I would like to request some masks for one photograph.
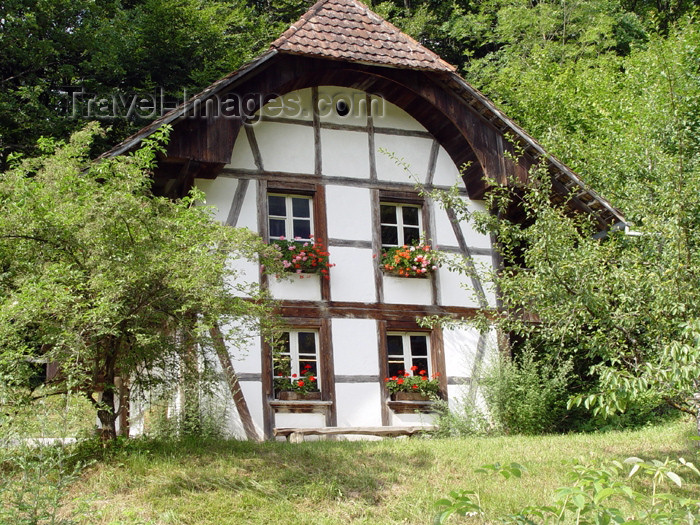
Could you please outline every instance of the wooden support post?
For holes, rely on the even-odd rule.
[[[256,429],[246,401],[243,393],[240,387],[239,381],[234,369],[224,341],[223,336],[217,324],[210,329],[210,334],[214,342],[214,346],[226,378],[231,393],[246,434],[247,439],[260,442],[261,440]]]

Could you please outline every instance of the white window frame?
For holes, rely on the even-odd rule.
[[[299,344],[298,333],[314,333],[314,346],[315,352],[313,361],[316,363],[316,370],[315,374],[317,387],[319,391],[322,389],[321,381],[319,337],[319,331],[316,329],[295,328],[283,331],[288,334],[289,342],[289,352],[281,352],[273,353],[272,359],[273,363],[272,369],[273,373],[273,380],[286,377],[291,379],[292,375],[296,374],[296,378],[300,378],[302,368],[301,364],[302,358],[306,358],[305,361],[312,361],[308,358],[311,354],[306,353],[302,354],[299,349]],[[289,357],[290,363],[290,376],[281,376],[275,375],[275,364],[274,362],[276,357]]]
[[[419,212],[418,215],[418,223],[417,227],[419,235],[419,239],[423,234],[423,229],[422,206],[418,204],[399,203],[386,201],[380,201],[380,210],[383,205],[396,207],[396,224],[388,223],[384,223],[380,221],[380,240],[381,238],[381,227],[395,227],[397,230],[397,236],[398,244],[386,244],[382,242],[382,247],[387,247],[402,246],[406,244],[404,236],[404,231],[403,214],[402,209],[405,207],[417,208]],[[416,225],[407,225],[412,228],[416,228]]]
[[[295,218],[293,215],[293,199],[305,199],[309,201],[309,217],[295,217],[299,219],[309,220],[310,224],[310,236],[314,236],[314,220],[313,197],[308,195],[292,194],[273,192],[268,192],[266,198],[265,204],[267,209],[268,233],[270,228],[270,219],[285,220],[285,239],[290,240],[294,240],[294,227],[293,222]],[[285,216],[275,215],[271,215],[269,207],[269,196],[281,197],[285,198]],[[278,239],[281,237],[269,235],[269,239]],[[298,240],[310,241],[311,237],[307,238],[301,238]]]
[[[431,356],[431,341],[430,334],[425,332],[412,332],[388,331],[386,335],[387,339],[387,372],[391,362],[398,363],[397,356],[391,356],[388,341],[388,336],[402,336],[402,355],[403,371],[416,376],[411,370],[413,363],[413,356],[411,352],[410,336],[420,336],[424,338],[426,342],[426,351],[427,369],[426,367],[427,377],[431,378],[434,371]],[[424,356],[416,356],[421,358]]]

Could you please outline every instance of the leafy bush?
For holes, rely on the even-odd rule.
[[[489,413],[496,429],[508,434],[539,434],[555,431],[565,415],[568,395],[567,389],[572,366],[570,361],[558,364],[538,359],[531,350],[525,350],[517,360],[502,359],[498,364],[490,369],[482,380],[483,390]]]

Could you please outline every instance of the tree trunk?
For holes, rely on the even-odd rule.
[[[105,353],[104,360],[104,380],[102,396],[97,415],[101,425],[100,436],[103,442],[114,440],[117,436],[115,423],[117,418],[115,403],[115,376],[116,352],[113,348],[109,348]]]

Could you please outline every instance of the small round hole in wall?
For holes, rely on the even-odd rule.
[[[343,117],[347,115],[349,115],[348,114],[350,110],[349,106],[345,100],[338,100],[336,104],[336,111],[339,116]]]

